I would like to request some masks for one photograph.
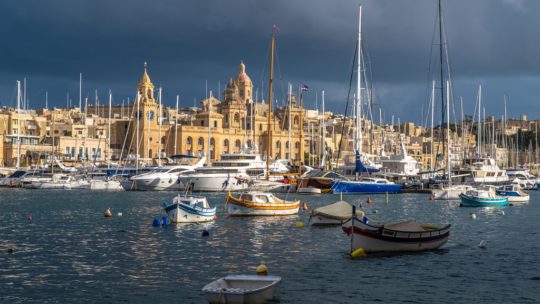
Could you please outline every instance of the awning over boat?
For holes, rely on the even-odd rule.
[[[325,206],[317,208],[312,211],[312,216],[320,215],[331,218],[341,220],[346,220],[352,218],[352,205],[344,201],[338,201],[338,202]],[[358,207],[356,210],[356,217],[360,217],[364,216],[364,212]]]

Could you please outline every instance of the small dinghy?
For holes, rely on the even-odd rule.
[[[451,225],[447,225],[443,227],[438,227],[430,225],[421,225],[412,220],[392,224],[376,225],[369,224],[369,220],[365,216],[361,219],[354,217],[344,223],[342,227],[343,231],[351,237],[351,253],[361,248],[367,253],[386,252],[399,252],[422,251],[437,249],[447,242]]]
[[[492,187],[488,189],[477,189],[469,190],[464,194],[460,194],[461,201],[463,206],[468,207],[491,207],[504,206],[508,205],[508,196],[498,196]]]
[[[323,207],[315,208],[312,212],[310,216],[309,222],[313,225],[340,225],[351,218],[353,216],[352,211],[352,205],[347,202],[341,200],[337,202]],[[357,208],[355,215],[360,218],[364,216],[364,212]]]
[[[242,304],[246,303],[253,304],[265,303],[273,298],[277,288],[282,278],[278,276],[244,275],[229,275],[214,281],[204,286],[202,290],[206,297],[209,303],[213,303]]]
[[[271,193],[263,192],[249,192],[241,193],[238,197],[234,197],[229,191],[226,202],[228,214],[232,216],[254,216],[258,215],[262,216],[275,215],[290,215],[297,214],[299,210],[300,204],[300,200],[292,201],[287,201],[277,197]]]
[[[192,223],[213,221],[216,214],[216,207],[211,207],[205,197],[189,196],[181,196],[180,194],[173,198],[172,202],[164,202],[163,205],[167,214],[173,223]]]
[[[496,194],[499,196],[505,196],[508,198],[508,202],[528,202],[530,198],[529,194],[526,193],[522,191],[520,186],[516,184],[512,184],[510,185],[506,185],[496,190]]]

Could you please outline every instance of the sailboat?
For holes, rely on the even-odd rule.
[[[371,174],[380,171],[380,169],[362,160],[362,130],[361,123],[362,117],[361,113],[362,101],[362,74],[361,70],[362,66],[362,33],[361,29],[362,21],[362,8],[360,5],[359,13],[358,34],[357,57],[357,84],[356,107],[356,137],[355,168],[356,178],[363,173]],[[333,181],[331,189],[335,193],[395,193],[401,190],[403,185],[393,183],[383,178],[364,178],[360,180],[351,180],[345,179]]]

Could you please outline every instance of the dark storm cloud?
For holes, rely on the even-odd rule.
[[[7,1],[0,3],[0,101],[2,105],[13,103],[14,80],[28,77],[30,99],[34,105],[43,104],[44,92],[58,105],[64,105],[68,90],[75,105],[78,101],[78,73],[84,73],[84,95],[93,96],[94,88],[104,93],[109,88],[113,90],[116,102],[133,94],[144,61],[149,61],[150,74],[155,84],[163,86],[165,103],[172,104],[176,94],[180,94],[185,105],[192,105],[194,97],[199,100],[205,95],[205,80],[214,92],[236,73],[239,61],[244,60],[256,87],[267,78],[267,63],[269,36],[273,24],[279,24],[278,51],[278,92],[283,92],[286,81],[307,83],[314,90],[326,89],[327,103],[335,103],[334,112],[340,112],[346,96],[357,27],[357,1],[179,1],[175,0],[149,1],[71,1],[67,0],[31,1]],[[456,95],[465,95],[469,110],[477,83],[484,83],[488,88],[497,112],[503,92],[514,97],[517,112],[520,105],[532,104],[537,97],[532,89],[537,84],[540,70],[538,31],[540,24],[536,17],[540,7],[539,1],[499,0],[455,0],[442,2],[448,36],[450,60],[456,85]],[[364,0],[363,32],[372,62],[377,99],[390,117],[393,110],[404,118],[420,120],[418,111],[425,102],[431,46],[437,7],[435,0]],[[309,99],[316,99],[312,91]]]

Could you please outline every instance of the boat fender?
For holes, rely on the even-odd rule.
[[[434,196],[430,194],[429,196],[429,200],[431,201],[435,198],[432,197]]]
[[[206,229],[203,230],[201,235],[203,236],[201,237],[209,237],[210,234],[208,230]]]
[[[304,225],[304,223],[302,222],[296,222],[295,225],[296,228],[302,228]]]
[[[502,209],[501,211],[501,215],[505,215],[505,213]]]
[[[483,249],[487,249],[487,242],[485,240],[481,240],[478,246],[479,248]]]
[[[259,275],[267,275],[268,273],[268,269],[266,265],[265,266],[264,262],[260,262],[262,263],[258,266],[257,266],[256,270],[256,274]]]
[[[475,213],[470,213],[469,216],[471,219],[475,220],[477,217]]]
[[[216,220],[218,219],[218,215],[214,215],[213,219]]]
[[[15,247],[10,245],[9,247],[8,245],[7,252],[9,254],[13,254],[15,251]]]
[[[308,209],[308,207],[307,202],[302,202],[302,209],[303,211],[307,211]]]
[[[372,202],[372,200],[369,196],[366,201],[368,203],[366,204],[371,204]]]
[[[27,220],[29,221],[32,221],[33,218],[31,214],[27,216]]]
[[[13,187],[14,185],[13,179],[10,179],[10,187]]]
[[[168,216],[163,216],[161,220],[161,225],[164,227],[168,225],[169,224],[169,220]]]
[[[112,213],[110,209],[111,208],[107,208],[104,213],[104,217],[108,218],[112,217]]]
[[[160,225],[160,219],[158,218],[154,218],[152,225],[154,227],[159,227]]]
[[[367,255],[364,249],[364,248],[359,247],[361,248],[359,248],[355,250],[351,253],[351,257],[355,258],[360,257],[366,257]]]

